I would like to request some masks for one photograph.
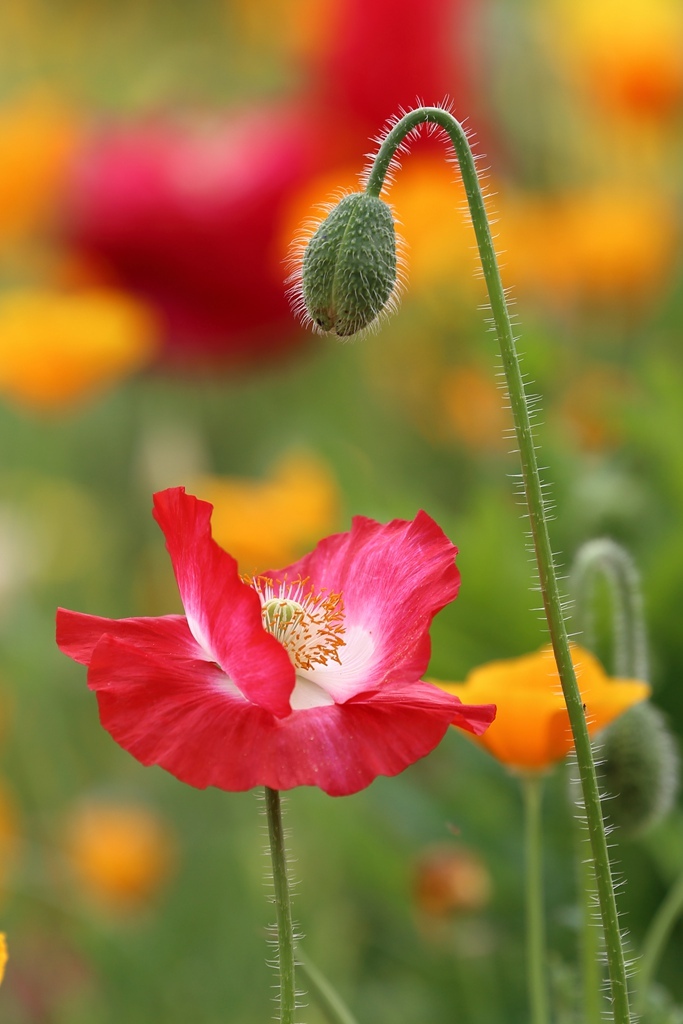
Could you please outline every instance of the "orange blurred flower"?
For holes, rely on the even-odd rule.
[[[0,897],[4,898],[10,874],[17,861],[19,834],[19,817],[15,801],[5,783],[0,780]]]
[[[489,702],[497,705],[497,717],[485,734],[477,738],[477,742],[511,770],[524,773],[544,771],[565,757],[573,748],[571,729],[552,648],[548,646],[536,653],[512,659],[492,662],[472,671],[464,684],[436,683],[442,688],[468,702]],[[591,735],[604,728],[628,708],[650,696],[650,687],[645,682],[609,678],[596,658],[585,650],[573,644],[572,657]]]
[[[474,296],[485,297],[485,287],[480,279],[475,237],[467,207],[465,192],[460,178],[446,159],[449,151],[445,143],[434,152],[421,154],[418,142],[413,153],[406,161],[388,192],[388,199],[395,210],[405,242],[409,291],[423,295],[436,294],[437,303],[455,292],[471,301]]]
[[[1,984],[4,978],[5,970],[8,959],[8,951],[6,937],[5,933],[0,933],[0,982]]]
[[[4,245],[35,228],[49,212],[63,185],[69,165],[81,136],[81,125],[75,113],[56,97],[46,90],[34,89],[0,106],[0,228],[0,245]]]
[[[627,378],[617,367],[595,365],[587,369],[576,379],[570,382],[555,411],[562,434],[566,436],[567,430],[580,448],[588,452],[602,452],[618,446],[621,438],[619,419],[619,410],[623,408],[633,390]]]
[[[100,389],[123,376],[139,369],[151,360],[157,351],[158,341],[156,321],[146,306],[126,294],[106,289],[92,289],[71,293],[31,290],[8,292],[0,297],[0,391],[17,402],[41,409],[55,409]]]
[[[212,533],[218,544],[237,558],[241,571],[253,573],[278,565],[285,565],[299,557],[311,541],[333,529],[338,517],[340,496],[336,483],[325,463],[313,455],[301,452],[287,455],[279,461],[268,478],[260,480],[206,476],[192,482],[191,489],[199,497],[213,504]]]
[[[509,432],[514,425],[503,393],[497,385],[491,372],[485,373],[473,366],[447,368],[442,372],[440,390],[442,421],[442,434],[447,437],[454,435],[465,445],[475,451],[495,452],[506,451],[510,448]]]
[[[136,909],[150,899],[168,878],[176,859],[176,843],[167,826],[154,811],[140,805],[89,800],[77,806],[72,812],[66,824],[65,848],[68,861],[76,880],[94,901],[108,910],[121,911]]]
[[[431,917],[443,917],[480,910],[488,904],[491,894],[491,877],[480,857],[465,847],[443,844],[428,849],[422,853],[415,867],[414,878],[414,898],[418,910]]]
[[[503,275],[505,282],[552,305],[575,307],[584,304],[622,305],[626,311],[660,294],[666,287],[675,266],[677,242],[680,231],[675,210],[665,197],[642,188],[638,190],[611,184],[607,187],[578,190],[547,196],[509,194],[500,198],[501,213],[499,247],[505,252]]]
[[[560,311],[585,306],[622,306],[627,314],[663,294],[675,271],[681,227],[676,207],[664,192],[611,182],[605,185],[568,189],[550,194],[524,193],[491,185],[496,197],[489,210],[497,219],[496,242],[504,284]],[[477,304],[486,297],[462,183],[439,151],[420,154],[418,144],[386,195],[395,213],[404,245],[409,295],[429,304],[431,316],[452,325],[453,303]],[[331,194],[335,185],[357,190],[357,177],[345,168],[335,176],[321,176],[294,194],[284,216],[276,254],[281,259],[287,243],[303,219],[315,216],[314,203]]]

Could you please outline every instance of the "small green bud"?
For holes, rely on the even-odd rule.
[[[602,734],[599,752],[601,777],[607,799],[605,810],[608,821],[619,827],[628,838],[645,832],[665,816],[671,808],[677,791],[679,772],[679,760],[674,740],[666,725],[663,714],[647,701],[629,709]]]
[[[322,331],[342,337],[348,337],[372,325],[386,308],[391,308],[397,289],[397,246],[393,215],[390,207],[380,198],[359,192],[347,195],[338,202],[312,236],[304,251],[300,283],[300,297],[303,315]]]

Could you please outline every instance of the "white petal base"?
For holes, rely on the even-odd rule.
[[[290,698],[290,703],[292,710],[296,711],[331,705],[335,703],[333,697],[325,690],[321,686],[297,674],[295,686]]]

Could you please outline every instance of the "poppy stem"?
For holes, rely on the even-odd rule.
[[[276,961],[279,974],[279,994],[280,1024],[293,1024],[296,999],[295,968],[295,945],[290,890],[280,796],[279,791],[265,786],[265,798],[273,876],[274,900],[276,911],[277,943],[277,954]]]
[[[602,1024],[604,1017],[603,979],[601,939],[596,915],[595,892],[596,888],[592,859],[587,855],[585,834],[582,830],[576,837],[576,847],[581,907],[580,946],[584,1024]]]
[[[564,616],[564,610],[550,541],[545,501],[522,371],[474,158],[462,125],[445,109],[438,107],[420,107],[405,114],[387,133],[380,146],[366,180],[366,192],[379,197],[390,166],[406,136],[425,123],[438,125],[448,134],[458,160],[488,292],[493,322],[499,344],[521,462],[521,482],[529,518],[532,544],[538,571],[539,586],[572,731],[580,775],[586,819],[595,866],[596,884],[602,920],[611,991],[614,1024],[630,1024],[629,1000],[624,954],[595,766],[581,698],[572,662]]]
[[[545,972],[546,959],[545,918],[543,887],[542,826],[541,824],[542,778],[536,774],[528,774],[521,779],[524,803],[525,829],[527,961],[527,972],[530,1013],[530,1024],[548,1024],[548,1002]]]

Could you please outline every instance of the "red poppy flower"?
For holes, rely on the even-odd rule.
[[[97,695],[102,723],[118,743],[145,765],[158,764],[189,785],[239,791],[262,785],[280,789],[313,784],[333,795],[347,795],[368,786],[378,775],[393,776],[432,750],[452,723],[479,735],[496,715],[493,705],[471,706],[421,680],[430,656],[429,627],[434,614],[457,595],[459,574],[453,560],[457,550],[424,511],[413,521],[396,520],[386,525],[356,516],[350,532],[324,538],[313,552],[284,569],[250,579],[240,577],[236,561],[213,541],[210,525],[212,506],[176,488],[156,494],[154,515],[164,532],[186,615],[114,620],[59,609],[56,640],[64,653],[88,666],[88,685]]]

